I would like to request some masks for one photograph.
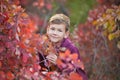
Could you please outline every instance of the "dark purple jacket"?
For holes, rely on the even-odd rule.
[[[66,38],[65,37],[61,43],[60,47],[65,47],[65,48],[70,50],[72,52],[70,53],[74,53],[78,54],[78,59],[82,60],[81,59],[80,54],[78,48],[69,40],[71,39]],[[85,71],[80,68],[77,68],[76,71],[78,73],[83,77],[83,80],[88,80],[87,77],[86,73],[84,72]],[[44,55],[40,55],[40,60],[41,60],[45,59],[41,57]],[[40,63],[40,65],[45,67],[43,62],[41,65]],[[56,49],[58,49],[57,47]]]
[[[77,53],[78,54],[78,58],[81,60],[80,54],[78,48],[70,41],[71,40],[67,38],[63,40],[61,44],[61,47],[65,47],[71,51],[71,53]],[[79,68],[75,70],[77,71],[76,72],[80,74],[83,78],[83,80],[88,80],[86,73],[81,69]]]
[[[61,43],[61,46],[59,47],[64,47],[70,50],[72,54],[73,53],[77,53],[78,54],[78,58],[81,60],[79,51],[77,47],[69,40],[71,39],[66,38],[65,37]]]

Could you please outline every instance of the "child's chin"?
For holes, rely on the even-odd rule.
[[[56,43],[60,41],[54,39],[52,40],[51,41],[51,42]]]
[[[51,40],[51,42],[56,43],[59,41]]]

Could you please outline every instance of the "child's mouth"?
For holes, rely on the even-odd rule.
[[[55,35],[51,35],[52,38],[59,38]]]

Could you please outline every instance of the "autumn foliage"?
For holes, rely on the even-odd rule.
[[[23,79],[29,79],[33,78],[34,79],[38,79],[36,78],[39,74],[39,71],[40,67],[38,61],[39,60],[35,53],[36,53],[37,47],[36,43],[37,44],[40,41],[39,36],[40,35],[34,34],[34,32],[36,28],[35,24],[32,21],[26,13],[24,13],[24,9],[19,6],[18,6],[14,3],[10,1],[1,1],[1,5],[0,20],[0,55],[0,65],[1,63],[0,70],[0,78],[3,80]],[[9,5],[10,4],[12,5]]]
[[[118,26],[120,26],[119,24],[120,18],[119,20],[120,12],[120,6],[114,4],[117,4],[115,3],[111,3],[111,1],[109,0],[96,0],[101,3],[100,4],[92,10],[89,11],[89,14],[86,22],[82,24],[79,24],[77,30],[76,28],[73,35],[75,35],[74,38],[74,39],[77,45],[78,42],[80,44],[78,45],[81,53],[82,58],[83,56],[83,60],[85,63],[85,68],[87,71],[89,78],[89,80],[115,80],[120,79],[119,75],[116,74],[119,74],[119,63],[120,59],[119,55],[120,51],[119,44],[120,38],[119,40],[120,34],[120,30]],[[112,1],[116,1],[118,0],[114,0]],[[106,2],[107,1],[109,2]]]
[[[41,49],[43,45],[39,45],[41,44],[43,39],[41,39],[42,37],[41,35],[36,33],[37,29],[38,28],[36,24],[28,14],[26,14],[24,9],[20,6],[19,7],[19,2],[18,0],[12,1],[6,0],[2,0],[0,4],[1,4],[0,9],[1,7],[0,16],[0,78],[3,80],[38,80],[42,79],[47,80],[54,80],[55,77],[58,80],[62,78],[65,80],[65,79],[70,80],[74,77],[79,80],[82,80],[81,76],[76,73],[71,73],[70,77],[69,75],[66,75],[65,77],[64,72],[61,76],[59,73],[55,72],[50,72],[46,74],[46,75],[40,72],[41,66],[39,65],[39,61],[38,52],[43,49]],[[41,1],[40,4],[34,3],[35,6],[40,5],[40,9],[41,8],[45,5],[43,5],[44,0]],[[74,55],[74,59],[73,57],[71,57],[75,62],[77,55]],[[71,53],[67,52],[63,55],[69,54]],[[49,8],[48,6],[47,8]],[[52,74],[52,78],[51,76]],[[59,65],[59,62],[58,63]]]
[[[42,29],[46,27],[47,23],[47,18],[43,20],[43,16],[48,15],[50,15],[52,8],[53,7],[51,3],[51,2],[55,0],[35,0],[37,1],[32,0],[28,1],[30,0],[2,0],[0,2],[0,79],[3,80],[56,80],[74,80],[72,79],[78,80],[82,80],[82,78],[78,73],[72,72],[68,75],[65,72],[67,71],[66,68],[67,67],[73,71],[75,67],[80,67],[81,69],[85,69],[89,78],[89,80],[115,80],[120,79],[119,74],[119,70],[120,54],[119,56],[120,48],[120,11],[119,0],[96,0],[99,2],[97,6],[92,10],[89,11],[88,17],[86,22],[82,24],[79,24],[78,26],[73,33],[73,38],[78,46],[84,63],[86,64],[83,67],[83,63],[79,60],[77,60],[78,55],[76,54],[70,54],[70,53],[69,49],[64,52],[59,53],[59,59],[57,60],[57,64],[61,69],[64,68],[62,74],[59,73],[55,71],[53,72],[44,73],[40,72],[41,68],[39,60],[38,53],[40,50],[45,49],[48,51],[53,49],[54,50],[52,47],[48,49],[44,46],[41,44],[44,40],[42,35],[38,34],[39,30],[41,30],[41,32],[45,32]],[[40,16],[27,13],[25,11],[24,5],[30,5],[34,6],[34,9],[37,8],[39,12]],[[63,63],[62,60],[66,61],[67,64]],[[40,17],[42,18],[37,18]]]

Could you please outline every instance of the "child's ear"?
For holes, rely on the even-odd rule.
[[[67,38],[69,35],[69,31],[66,31],[66,33],[64,37],[65,38]]]

